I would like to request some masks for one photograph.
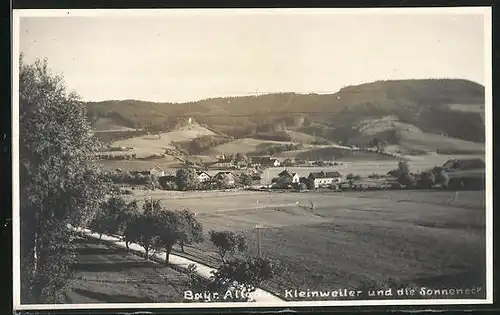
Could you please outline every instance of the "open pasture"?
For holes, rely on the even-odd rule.
[[[371,174],[377,174],[384,175],[391,170],[398,168],[398,161],[382,161],[338,161],[339,165],[335,166],[319,167],[276,167],[265,169],[262,175],[263,184],[269,184],[273,178],[278,176],[279,173],[286,169],[293,173],[297,173],[302,177],[307,177],[311,172],[330,171],[338,171],[344,176],[350,173],[354,175],[359,175],[363,177],[367,177]],[[478,155],[439,155],[416,156],[408,157],[408,163],[412,172],[418,172],[429,169],[435,166],[442,166],[447,160],[464,158],[466,159],[479,157],[484,159],[484,156]]]
[[[485,228],[484,192],[479,191],[458,193],[443,191],[394,191],[390,192],[345,193],[265,193],[259,192],[218,195],[188,193],[183,196],[154,194],[154,199],[160,199],[170,209],[188,208],[196,213],[206,232],[210,230],[230,230],[244,233],[251,253],[257,254],[257,234],[255,226],[262,223],[262,254],[279,261],[283,269],[274,280],[265,283],[263,287],[283,296],[284,289],[327,290],[346,288],[358,288],[375,283],[382,285],[392,281],[402,286],[441,288],[458,287],[464,288],[475,285],[484,286]],[[213,263],[215,258],[213,245],[206,241],[187,249],[187,253],[200,260]],[[309,209],[312,201],[315,210]]]
[[[216,135],[215,133],[197,124],[193,124],[191,128],[184,126],[178,129],[169,132],[161,133],[157,135],[145,135],[117,141],[112,146],[118,146],[133,147],[138,157],[146,157],[151,155],[164,153],[167,148],[172,148],[172,143],[190,140],[203,136],[210,135]]]

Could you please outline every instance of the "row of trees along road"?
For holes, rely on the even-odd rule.
[[[142,211],[138,211],[138,204],[136,200],[127,204],[122,198],[114,196],[102,203],[100,212],[89,225],[92,230],[100,234],[118,234],[123,235],[128,250],[130,241],[139,245],[145,249],[145,257],[146,261],[159,250],[163,250],[166,254],[165,264],[168,265],[170,255],[173,250],[174,245],[178,245],[183,253],[185,245],[202,242],[204,240],[202,224],[197,221],[193,212],[186,210],[166,210],[158,200],[145,200]],[[235,282],[247,293],[253,292],[261,282],[272,278],[276,272],[276,263],[267,258],[248,255],[246,242],[243,235],[229,231],[209,231],[209,239],[216,249],[221,262],[213,274],[211,281],[204,283],[196,276],[192,277],[191,286],[193,290],[208,290],[224,294],[229,290],[236,290]],[[195,267],[190,267],[187,274],[194,275]],[[235,300],[246,300],[244,298]]]
[[[69,244],[70,232],[67,228],[67,223],[77,226],[84,226],[94,215],[108,188],[105,177],[95,162],[94,154],[97,150],[98,144],[92,134],[90,125],[86,117],[86,110],[80,98],[75,93],[67,93],[64,82],[61,77],[51,73],[45,60],[27,64],[21,55],[19,74],[19,132],[20,217],[21,303],[48,303],[56,301],[66,283],[73,257]]]
[[[147,250],[146,260],[153,250],[164,249],[169,255],[174,244],[184,245],[202,240],[202,227],[194,218],[194,214],[186,210],[172,211],[163,208],[158,201],[146,201],[141,214],[137,202],[126,203],[120,198],[110,196],[112,184],[105,172],[97,166],[94,153],[98,151],[99,144],[92,133],[83,102],[75,93],[67,93],[63,78],[51,73],[46,60],[38,60],[31,64],[26,63],[20,56],[19,106],[20,194],[20,234],[21,300],[22,304],[37,303],[56,303],[62,300],[63,293],[71,274],[71,267],[75,257],[70,241],[73,233],[67,226],[87,226],[99,233],[115,234],[123,233],[128,247],[128,242],[138,243]],[[235,280],[253,289],[259,282],[272,276],[273,269],[269,260],[255,257],[225,259],[226,254],[234,251],[234,247],[243,248],[241,237],[236,237],[230,233],[214,242],[224,260],[215,274],[211,285],[230,286]]]
[[[162,249],[166,251],[167,255],[166,263],[168,263],[168,256],[171,252],[174,245],[178,243],[183,253],[185,245],[203,241],[203,229],[201,224],[195,219],[194,214],[188,210],[177,210],[173,211],[165,209],[158,200],[147,200],[144,202],[142,212],[138,211],[138,204],[135,200],[127,204],[121,197],[114,196],[102,203],[99,214],[89,224],[90,229],[99,234],[123,235],[128,250],[129,242],[137,243],[145,249],[147,260],[157,249]]]

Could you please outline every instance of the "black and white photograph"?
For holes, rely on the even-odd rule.
[[[486,304],[493,303],[492,264],[492,96],[491,7],[432,8],[212,9],[143,9],[13,10],[13,120],[13,292],[15,310],[137,308],[264,307]]]

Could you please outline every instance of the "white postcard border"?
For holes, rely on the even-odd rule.
[[[492,26],[491,7],[477,7],[398,8],[341,8],[301,9],[297,8],[289,9],[163,9],[89,9],[67,10],[63,9],[51,10],[14,10],[12,17],[13,24],[12,43],[13,61],[12,76],[13,80],[12,91],[12,182],[13,210],[12,215],[13,237],[13,310],[93,309],[140,308],[188,308],[289,307],[353,306],[400,306],[453,305],[463,304],[476,305],[493,303],[493,188],[492,97]],[[209,14],[213,15],[240,14],[302,14],[313,15],[330,14],[347,15],[351,14],[362,15],[385,14],[430,14],[479,14],[484,16],[485,60],[485,126],[486,202],[486,299],[449,299],[405,300],[385,300],[313,301],[273,303],[253,302],[173,303],[116,303],[82,304],[21,304],[20,297],[20,237],[19,206],[19,100],[18,96],[19,88],[19,47],[20,17],[42,17],[46,18],[55,17],[125,17],[164,16],[167,12],[171,14]]]

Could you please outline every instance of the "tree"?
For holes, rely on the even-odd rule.
[[[239,183],[243,186],[251,186],[252,184],[252,177],[250,175],[246,174],[241,174],[239,177]]]
[[[405,161],[400,161],[398,164],[398,169],[401,175],[402,174],[410,174],[410,169],[409,164]]]
[[[108,213],[105,211],[108,210],[104,207],[100,207],[101,211],[100,211],[95,215],[93,219],[89,224],[89,228],[94,232],[98,233],[99,235],[99,239],[101,239],[103,234],[107,232],[107,228],[106,226],[108,222],[107,217]]]
[[[227,254],[233,254],[236,252],[242,252],[246,250],[247,246],[243,235],[234,233],[230,231],[210,231],[209,233],[210,241],[217,247],[218,253],[224,263]]]
[[[428,172],[422,172],[418,181],[418,186],[421,188],[428,189],[432,188],[435,183],[435,178],[434,174],[430,171],[426,171]]]
[[[19,153],[20,189],[21,281],[21,303],[39,303],[56,301],[67,280],[72,260],[72,250],[68,244],[70,233],[66,225],[85,226],[92,220],[107,189],[105,177],[95,162],[98,143],[92,134],[85,107],[79,97],[73,93],[68,94],[63,79],[51,73],[46,60],[38,60],[31,64],[25,64],[21,55],[19,78]]]
[[[156,226],[156,219],[151,212],[146,212],[148,213],[143,213],[136,216],[129,221],[127,225],[124,233],[124,237],[126,242],[134,242],[138,244],[144,248],[145,252],[145,259],[148,260],[150,256],[150,251],[153,246],[157,241],[158,236],[154,227]]]
[[[127,210],[127,205],[123,198],[114,196],[109,199],[103,203],[104,211],[102,212],[106,213],[106,218],[104,219],[105,223],[105,233],[110,234],[116,234],[120,231],[122,227],[123,221],[121,221],[122,213]]]
[[[214,183],[215,185],[218,189],[226,189],[230,188],[230,181],[228,177],[224,174],[221,175],[214,179]]]
[[[128,248],[129,250],[129,240],[126,236],[128,232],[127,227],[130,223],[132,221],[141,214],[139,213],[138,208],[138,204],[136,200],[133,200],[133,201],[129,203],[122,213],[121,213],[119,217],[119,221],[121,222],[120,233],[123,234],[127,250]]]
[[[249,257],[245,259],[239,258],[234,258],[223,263],[214,273],[212,277],[212,285],[216,292],[224,292],[224,298],[234,298],[233,292],[238,288],[240,292],[239,297],[243,296],[243,300],[248,300],[249,294],[255,291],[258,286],[264,281],[271,279],[276,273],[277,269],[270,259],[259,257]]]
[[[169,260],[169,257],[174,245],[178,242],[181,236],[181,227],[180,218],[177,213],[164,209],[159,209],[161,210],[154,213],[155,219],[155,223],[152,228],[155,232],[157,236],[155,240],[154,244],[156,248],[160,248],[165,250],[166,254],[165,264],[168,264]]]
[[[203,242],[203,228],[201,223],[196,220],[194,213],[185,209],[181,211],[175,211],[179,219],[179,228],[178,226],[179,234],[179,244],[182,252],[184,252],[184,245],[195,243]]]
[[[199,185],[199,181],[195,170],[191,168],[187,168],[189,169],[179,169],[176,173],[176,182],[178,189],[184,191],[197,189],[198,185]]]
[[[448,187],[449,177],[446,171],[443,167],[441,167],[437,166],[439,167],[435,167],[432,169],[432,173],[434,174],[435,179],[435,183],[440,185],[445,188]]]

